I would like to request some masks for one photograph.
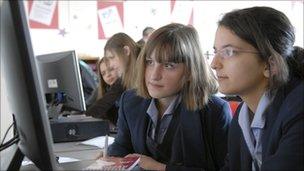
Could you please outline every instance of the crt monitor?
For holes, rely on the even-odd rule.
[[[66,51],[60,52],[41,55],[37,56],[37,60],[40,77],[42,84],[49,112],[49,117],[55,116],[59,114],[50,114],[51,111],[59,105],[63,107],[63,110],[70,110],[82,112],[86,110],[86,107],[83,90],[81,78],[79,66],[79,63],[74,50],[70,51]]]
[[[5,115],[14,115],[19,138],[19,142],[10,144],[3,150],[1,147],[1,170],[15,170],[19,169],[22,160],[25,156],[31,160],[40,170],[58,170],[58,166],[53,151],[53,141],[50,129],[49,120],[46,113],[45,100],[42,94],[42,87],[38,78],[37,71],[37,65],[34,57],[27,20],[24,7],[24,1],[0,1],[0,19],[1,58],[1,83],[5,88],[11,113],[5,113]],[[13,152],[4,155],[2,154],[8,150]]]

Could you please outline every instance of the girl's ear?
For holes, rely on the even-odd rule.
[[[263,73],[266,78],[270,78],[269,77],[277,74],[278,72],[278,68],[275,61],[273,57],[271,57],[268,59],[268,63],[265,63],[264,69]]]
[[[124,54],[128,56],[130,55],[130,48],[128,46],[124,46],[123,48],[124,50]]]
[[[263,75],[267,78],[271,77],[270,76],[270,65],[267,63],[265,63],[264,66]]]
[[[190,71],[186,71],[185,74],[185,81],[187,82],[192,80],[192,76]]]
[[[189,71],[187,74],[187,81],[189,81],[193,80],[192,75]]]

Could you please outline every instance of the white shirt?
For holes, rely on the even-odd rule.
[[[242,106],[239,115],[238,122],[241,128],[245,141],[253,159],[252,166],[252,170],[256,170],[254,163],[255,161],[260,170],[260,168],[262,163],[262,143],[261,139],[263,132],[263,131],[265,124],[265,116],[264,114],[267,108],[271,101],[271,100],[267,94],[268,93],[264,93],[259,102],[251,124],[250,123],[249,115],[253,114],[245,103]]]

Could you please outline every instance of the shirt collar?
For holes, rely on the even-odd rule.
[[[176,95],[169,105],[168,107],[164,113],[163,117],[165,115],[172,114],[181,100],[179,93],[178,95]]]
[[[156,124],[158,119],[158,110],[156,106],[156,99],[152,98],[149,106],[147,110],[147,114],[149,115],[152,120],[154,124]],[[181,101],[181,97],[179,94],[175,96],[171,102],[168,107],[165,111],[163,117],[166,115],[173,114],[173,113],[177,106]]]
[[[265,114],[264,116],[265,111],[270,103],[271,101],[270,97],[266,94],[268,93],[264,93],[260,100],[255,113],[254,116],[252,123],[251,122],[251,127],[254,128],[260,128],[260,129],[264,128],[265,124]]]
[[[158,111],[155,104],[155,100],[154,97],[151,101],[149,106],[147,110],[147,114],[149,115],[155,125],[157,123],[158,115]]]

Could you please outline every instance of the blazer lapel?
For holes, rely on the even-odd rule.
[[[269,107],[269,109],[265,112],[268,112],[264,115],[266,116],[266,121],[263,134],[262,135],[262,148],[263,146],[262,158],[265,158],[266,154],[270,153],[269,152],[270,147],[273,142],[271,140],[274,135],[278,133],[276,132],[274,132],[274,125],[276,121],[278,118],[279,113],[285,94],[283,87],[282,89],[278,90],[278,91],[272,103]]]
[[[242,167],[241,170],[252,170],[252,158],[246,143],[244,138],[242,134],[241,136],[243,137],[239,140],[241,141],[240,145],[241,145],[240,149],[241,147],[241,155],[240,153],[241,157],[240,160],[241,160],[240,162]]]
[[[272,153],[273,149],[277,147],[279,141],[275,141],[278,136],[279,130],[283,121],[286,121],[287,118],[294,114],[300,113],[300,111],[303,111],[303,91],[300,93],[303,88],[303,83],[301,86],[301,84],[293,87],[292,91],[283,89],[278,91],[277,94],[266,115],[266,122],[265,129],[264,133],[262,137],[263,143],[263,158]],[[289,107],[291,106],[298,106],[296,107]]]
[[[181,132],[181,140],[182,144],[181,145],[183,149],[184,157],[185,163],[195,163],[199,165],[202,165],[201,161],[204,161],[203,155],[204,147],[202,133],[202,126],[200,120],[200,115],[199,111],[191,112],[187,110],[183,107],[181,107],[180,119],[181,127],[180,126]],[[188,147],[191,146],[191,148],[185,148],[183,147]]]
[[[135,135],[132,135],[138,140],[132,142],[137,144],[135,145],[133,146],[136,147],[135,151],[138,152],[140,152],[147,155],[149,154],[148,150],[145,144],[146,144],[146,134],[147,128],[149,121],[149,117],[146,112],[151,100],[147,100],[145,99],[138,107],[134,107],[137,109],[134,109],[137,114],[136,123],[133,125],[136,125],[135,130]]]

